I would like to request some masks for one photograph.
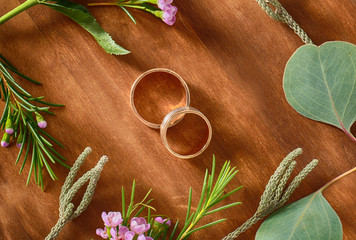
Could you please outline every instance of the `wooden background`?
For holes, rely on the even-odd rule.
[[[319,166],[303,182],[290,200],[296,200],[313,192],[333,178],[355,166],[356,145],[343,132],[333,127],[307,119],[295,112],[286,102],[282,87],[283,68],[291,54],[303,43],[286,25],[274,21],[265,14],[254,0],[198,1],[189,0],[173,2],[179,8],[176,25],[169,27],[152,15],[132,10],[138,25],[133,24],[124,12],[114,7],[90,8],[94,15],[119,44],[133,52],[128,56],[112,56],[104,52],[90,35],[69,19],[44,6],[37,6],[17,16],[0,27],[0,51],[24,73],[45,84],[36,86],[22,80],[21,84],[36,96],[44,95],[48,101],[63,103],[67,107],[54,109],[58,116],[46,116],[48,123],[48,131],[67,146],[65,150],[59,149],[71,164],[86,146],[91,146],[94,150],[80,173],[92,168],[101,156],[106,154],[110,159],[103,172],[91,205],[80,217],[66,225],[58,239],[99,239],[95,234],[95,229],[103,225],[100,216],[102,211],[121,210],[120,191],[122,185],[129,192],[133,178],[137,181],[137,200],[141,199],[149,189],[153,188],[154,205],[160,214],[167,214],[173,219],[184,219],[189,187],[193,187],[193,198],[196,205],[205,169],[210,167],[215,153],[219,169],[225,160],[230,160],[240,171],[228,189],[242,185],[246,186],[224,203],[241,200],[244,204],[216,215],[211,219],[228,218],[226,222],[207,230],[192,235],[191,239],[220,239],[240,225],[254,213],[268,179],[285,155],[297,147],[303,147],[304,153],[298,160],[298,171],[314,158],[321,160]],[[204,113],[210,120],[214,130],[211,145],[201,156],[191,160],[181,160],[172,156],[163,146],[158,131],[148,128],[137,119],[130,108],[129,99],[130,88],[135,79],[143,72],[154,67],[165,67],[176,71],[185,79],[191,90],[192,105]],[[20,166],[14,164],[18,149],[14,146],[7,149],[0,149],[0,239],[43,239],[58,219],[58,199],[61,187],[68,171],[60,166],[52,166],[60,180],[53,182],[46,178],[44,193],[32,182],[25,187],[29,163],[23,175],[18,175]],[[341,40],[356,43],[356,1],[352,0],[300,0],[296,1],[282,1],[283,5],[317,44],[333,40]],[[355,211],[356,173],[327,188],[324,195],[342,219],[345,240],[356,240],[356,220]],[[16,0],[1,0],[0,14],[4,14],[23,2]],[[242,240],[254,239],[258,224],[238,238]]]

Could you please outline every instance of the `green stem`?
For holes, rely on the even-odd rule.
[[[4,23],[8,20],[20,13],[35,5],[39,4],[39,1],[37,0],[27,0],[27,1],[23,3],[14,9],[7,13],[1,17],[0,18],[0,25]]]
[[[138,5],[134,5],[138,3],[134,2],[136,3],[132,3],[129,1],[125,1],[119,2],[121,1],[117,1],[115,2],[106,2],[92,3],[88,3],[88,6],[113,6],[126,7],[138,9],[146,11],[155,15],[153,11],[149,9],[144,6]],[[142,1],[143,3],[147,1]]]
[[[333,179],[326,184],[317,191],[322,191],[324,190],[337,181],[342,178],[356,171],[356,167],[355,167],[350,170],[344,173]]]
[[[156,5],[157,5],[157,0],[134,0],[136,1],[130,0],[119,0],[115,2],[106,2],[92,3],[88,3],[88,6],[112,6],[114,5],[119,6],[123,6],[128,4],[129,5],[135,5],[145,3],[150,3]]]
[[[129,3],[123,2],[122,3],[116,2],[106,2],[102,3],[88,3],[88,6],[120,6],[134,8],[144,10],[148,9],[147,8],[143,6],[135,5]]]
[[[111,6],[116,5],[114,6],[119,6],[118,2],[106,2],[102,3],[88,3],[88,6]]]
[[[145,8],[147,7],[142,6],[127,4],[123,6],[126,7],[134,8],[142,10],[149,11],[149,9]]]

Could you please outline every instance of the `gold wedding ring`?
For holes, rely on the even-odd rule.
[[[190,104],[190,92],[188,86],[181,76],[171,70],[163,68],[156,68],[147,71],[140,75],[135,81],[132,86],[130,96],[130,103],[136,117],[142,122],[150,128],[159,129],[162,141],[165,147],[175,156],[179,158],[186,159],[193,158],[201,154],[208,146],[212,137],[212,127],[207,117],[201,112],[195,108],[189,106]],[[198,116],[203,119],[206,124],[208,132],[206,140],[204,140],[202,147],[196,146],[200,149],[192,153],[182,154],[175,151],[170,145],[167,139],[167,132],[169,128],[175,125],[183,119],[186,114],[193,114]],[[180,134],[175,136],[180,136]]]
[[[208,146],[211,140],[212,136],[212,128],[210,123],[206,116],[198,110],[192,107],[183,107],[175,109],[174,110],[167,114],[162,122],[160,129],[160,133],[162,141],[166,148],[175,156],[179,158],[186,159],[193,158],[201,154]],[[186,155],[180,154],[174,151],[170,146],[167,139],[167,133],[168,129],[175,120],[175,119],[185,115],[186,114],[194,114],[200,116],[205,122],[207,126],[208,130],[208,136],[206,141],[202,148],[198,151],[192,154],[188,154]]]
[[[135,98],[136,89],[138,88],[139,84],[146,80],[149,81],[155,75],[163,77],[167,77],[166,74],[173,78],[173,80],[179,80],[180,86],[184,89],[185,95],[185,102],[183,106],[189,106],[190,102],[190,94],[189,89],[186,83],[180,75],[173,71],[168,69],[162,68],[157,68],[146,71],[142,74],[136,79],[131,88],[130,99],[130,103],[133,110],[138,119],[150,128],[159,129],[162,121],[165,115],[169,113],[173,109],[179,107],[178,103],[174,103],[170,110],[167,110],[159,121],[160,122],[154,122],[146,117],[148,116],[142,116],[142,110],[140,114],[138,109],[137,109],[135,101],[138,98]],[[154,106],[144,106],[154,108],[152,111],[158,109],[153,107],[158,103],[150,103]],[[155,78],[155,82],[160,79]],[[179,121],[174,122],[173,125],[179,122]],[[143,90],[146,91],[146,89]]]

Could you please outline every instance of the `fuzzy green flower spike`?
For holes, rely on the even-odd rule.
[[[84,151],[78,158],[72,167],[63,185],[60,196],[59,201],[59,218],[57,223],[51,230],[50,234],[44,240],[51,240],[56,238],[64,226],[67,222],[71,221],[80,215],[89,205],[94,194],[97,182],[104,167],[108,160],[107,156],[103,156],[99,161],[97,165],[82,176],[74,183],[74,178],[75,178],[79,169],[84,162],[85,158],[88,156],[91,151],[91,148],[87,147]],[[82,199],[79,206],[74,211],[74,206],[71,202],[75,195],[84,184],[89,181],[89,183]]]
[[[318,164],[318,160],[314,159],[298,174],[288,186],[289,187],[285,188],[288,180],[292,172],[296,165],[295,158],[302,153],[302,148],[297,148],[289,154],[284,159],[271,177],[262,196],[260,201],[259,206],[255,214],[242,225],[234,231],[227,235],[223,240],[231,240],[237,238],[240,234],[244,232],[254,224],[265,217],[284,205],[301,182],[314,168]]]

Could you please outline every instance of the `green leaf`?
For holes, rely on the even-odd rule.
[[[125,7],[121,6],[120,5],[120,9],[121,7],[130,18],[134,23],[135,25],[136,23],[136,22],[134,18],[131,14]]]
[[[288,240],[296,240],[300,239],[307,240],[321,239],[322,240],[342,240],[343,235],[341,222],[337,214],[323,196],[321,190],[314,193],[297,201],[287,205],[270,215],[262,224],[257,232],[255,240],[275,240],[279,239]]]
[[[91,34],[92,34],[101,47],[108,53],[113,54],[120,55],[124,55],[130,53],[129,51],[116,44],[111,37],[100,25],[91,14],[84,6],[65,0],[57,0],[49,2],[41,2],[41,3],[67,16],[77,23]]]
[[[226,221],[228,219],[220,219],[218,220],[217,220],[213,222],[209,223],[197,228],[192,230],[187,233],[187,237],[189,236],[193,233],[200,230],[213,226],[222,222]]]
[[[41,83],[37,81],[36,81],[29,77],[19,72],[16,68],[16,67],[11,64],[4,56],[0,54],[0,58],[3,62],[2,64],[8,69],[20,76],[27,80],[36,84],[41,85]]]
[[[125,205],[125,194],[123,186],[122,187],[122,193],[121,191],[122,199],[122,218],[125,219],[126,219],[126,215],[125,210],[126,206]]]
[[[318,47],[314,45],[305,45],[299,48],[292,56],[287,63],[284,74],[284,89],[287,100],[292,107],[299,113],[306,117],[322,122],[333,125],[341,129],[355,141],[355,137],[350,133],[350,129],[356,118],[356,46],[350,43],[338,41],[327,42]]]

